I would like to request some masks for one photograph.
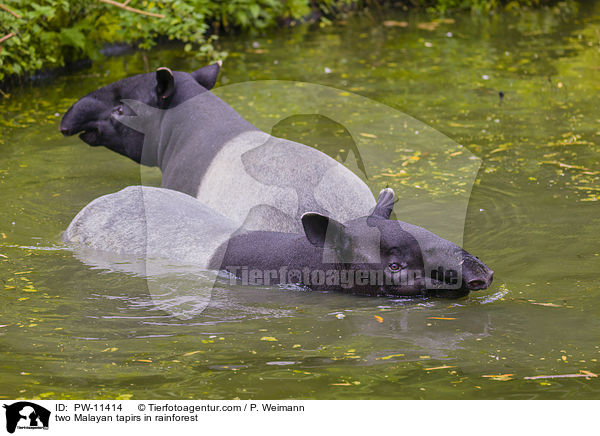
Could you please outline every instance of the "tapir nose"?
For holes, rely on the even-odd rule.
[[[473,291],[486,289],[492,284],[494,271],[482,262],[476,257],[469,254],[470,253],[465,253],[463,259],[463,281],[464,285],[469,291]]]
[[[95,128],[98,120],[98,114],[102,114],[106,107],[100,102],[90,96],[86,96],[78,101],[66,112],[61,121],[59,129],[62,134],[66,136],[70,136],[85,130]]]
[[[492,283],[494,279],[494,271],[490,270],[487,274],[476,277],[471,278],[467,283],[467,288],[471,291],[478,291],[489,288]]]
[[[70,136],[75,133],[73,132],[72,134],[72,129],[68,128],[69,127],[63,126],[61,125],[59,129],[61,133],[65,136]]]
[[[76,119],[75,114],[75,104],[66,112],[61,121],[59,128],[60,132],[65,136],[69,136],[73,135],[78,132]]]

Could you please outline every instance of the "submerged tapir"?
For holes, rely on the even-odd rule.
[[[60,130],[65,135],[80,133],[80,139],[93,146],[105,146],[142,164],[161,167],[163,187],[189,194],[248,229],[297,232],[302,230],[300,217],[306,212],[315,211],[341,222],[368,215],[375,205],[373,194],[362,180],[339,162],[314,148],[295,142],[274,137],[256,128],[222,100],[209,91],[216,81],[221,64],[213,64],[190,74],[161,68],[154,73],[136,75],[103,87],[83,97],[70,108],[62,119]]]
[[[388,187],[381,192],[375,207],[368,215],[342,223],[322,214],[313,212],[304,213],[300,219],[302,230],[296,233],[240,229],[235,222],[187,195],[163,188],[135,186],[96,199],[79,212],[63,235],[65,242],[89,249],[147,259],[161,259],[208,270],[224,270],[236,276],[243,284],[258,285],[297,284],[320,290],[340,290],[369,295],[389,295],[458,297],[488,287],[493,277],[493,271],[475,257],[456,245],[420,227],[389,219],[394,203],[394,192]]]

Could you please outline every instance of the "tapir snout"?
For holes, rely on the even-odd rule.
[[[85,130],[96,128],[96,123],[106,109],[101,103],[90,97],[84,97],[71,107],[63,117],[60,124],[60,132],[65,136],[70,136]]]
[[[483,290],[488,288],[492,284],[494,271],[482,262],[476,257],[470,254],[466,254],[464,258],[463,267],[463,278],[465,286],[469,291]]]

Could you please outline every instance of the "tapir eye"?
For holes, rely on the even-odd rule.
[[[389,269],[394,272],[400,271],[404,266],[404,264],[393,262],[388,265]]]

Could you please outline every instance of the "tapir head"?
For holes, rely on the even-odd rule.
[[[212,88],[216,82],[221,63],[219,62],[200,69],[192,73],[173,72],[167,68],[160,68],[154,73],[136,75],[105,86],[88,94],[75,103],[65,114],[60,125],[60,131],[67,137],[81,132],[80,139],[92,146],[103,146],[128,157],[137,162],[141,162],[145,135],[119,121],[119,117],[137,115],[125,101],[133,101],[140,102],[151,108],[168,109],[176,106],[191,98]]]
[[[389,219],[394,205],[394,191],[387,187],[380,193],[377,204],[370,216],[357,219],[343,224],[323,215],[315,213],[307,213],[302,216],[302,222],[307,239],[312,244],[323,249],[323,258],[325,263],[337,263],[354,277],[353,289],[361,293],[400,295],[417,295],[455,298],[466,295],[471,291],[485,289],[492,283],[493,271],[478,259],[456,245],[420,227],[407,223]]]

